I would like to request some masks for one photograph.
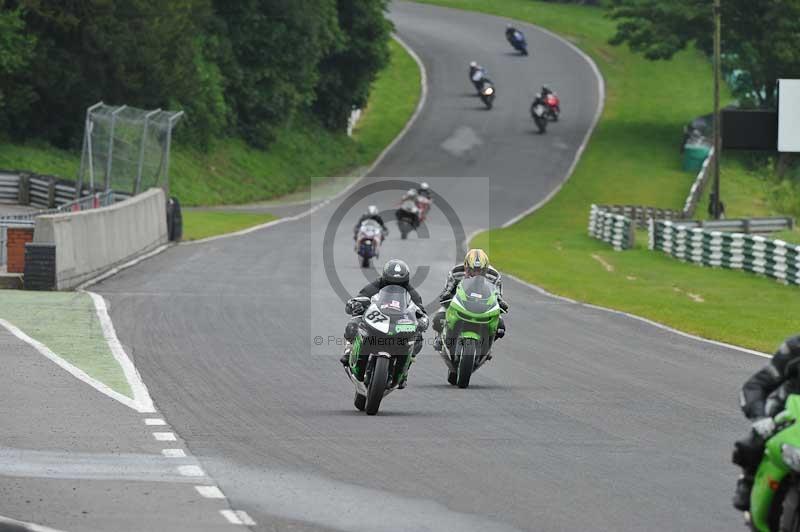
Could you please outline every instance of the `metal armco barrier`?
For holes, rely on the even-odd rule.
[[[788,284],[800,285],[800,247],[780,240],[771,240],[761,236],[739,233],[729,233],[697,227],[690,227],[682,223],[652,220],[650,224],[649,235],[649,246],[651,250],[662,251],[680,260],[706,266],[738,269],[767,276]]]
[[[790,217],[776,217],[772,218],[727,219],[719,220],[688,220],[679,222],[679,225],[690,228],[703,228],[709,230],[715,230],[728,232],[751,233],[770,233],[785,230],[791,230],[794,226],[794,220]]]
[[[7,203],[19,203],[20,178],[19,174],[0,170],[0,202]]]
[[[683,218],[682,212],[672,209],[661,208],[637,205],[625,205],[607,204],[605,205],[597,205],[598,209],[615,214],[622,215],[630,219],[640,229],[646,229],[651,218],[659,219],[678,220]]]
[[[709,169],[713,160],[714,152],[713,147],[708,156],[703,163],[702,167],[695,179],[685,202],[681,218],[689,219],[695,216],[696,209],[701,199],[710,176]]]
[[[599,239],[612,245],[616,251],[633,248],[635,241],[634,222],[629,218],[620,214],[615,214],[607,210],[602,206],[592,205],[590,212],[589,224],[588,231],[590,236]]]

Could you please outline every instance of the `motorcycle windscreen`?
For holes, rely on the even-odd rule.
[[[370,220],[371,221],[366,221],[361,224],[359,231],[362,236],[368,238],[372,238],[381,233],[381,227],[377,222]]]
[[[394,316],[396,317],[403,316],[407,313],[407,309],[411,303],[411,299],[409,294],[403,287],[395,285],[390,285],[382,289],[373,299],[373,301],[380,311],[382,313],[390,317]]]
[[[491,308],[488,303],[495,291],[495,286],[484,277],[479,275],[474,277],[464,279],[461,283],[462,288],[468,300],[462,302],[465,309],[472,313],[479,314],[486,312]]]

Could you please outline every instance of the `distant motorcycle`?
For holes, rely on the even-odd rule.
[[[417,206],[415,200],[407,199],[402,202],[401,206],[397,209],[395,214],[401,235],[401,239],[407,239],[408,234],[419,226],[420,220],[419,208]]]
[[[533,102],[530,113],[540,133],[545,135],[548,121],[546,104],[539,99]]]
[[[487,108],[488,110],[492,109],[494,100],[496,95],[496,91],[494,86],[490,80],[485,79],[483,86],[480,92],[480,96],[481,100]]]
[[[546,112],[547,118],[555,122],[558,121],[560,113],[560,100],[557,94],[551,92],[544,98],[546,106]]]
[[[527,44],[524,34],[517,30],[515,30],[507,35],[507,39],[509,43],[515,50],[519,51],[521,55],[526,56],[528,55]]]
[[[369,268],[372,260],[378,257],[381,244],[384,236],[382,228],[379,223],[374,220],[368,219],[361,224],[358,231],[356,241],[356,249],[360,262],[362,268]]]

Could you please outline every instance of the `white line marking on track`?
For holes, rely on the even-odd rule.
[[[145,418],[144,421],[145,425],[152,426],[165,426],[166,424],[165,420],[160,418]]]
[[[187,456],[183,449],[162,449],[162,455],[169,458],[183,458]]]
[[[0,529],[5,530],[24,530],[30,532],[60,532],[62,531],[40,525],[24,522],[1,516],[0,517]]]
[[[225,499],[225,496],[220,489],[216,486],[211,486],[199,485],[194,487],[202,497],[216,499]]]
[[[177,467],[178,473],[184,476],[195,477],[202,477],[206,475],[202,468],[196,465],[183,465]]]
[[[18,328],[5,320],[0,319],[0,326],[2,326],[19,339],[31,346],[41,354],[52,361],[78,379],[84,382],[104,394],[138,411],[139,405],[132,399],[115,391],[105,384],[88,375],[84,371],[68,362],[60,357],[43,344],[30,337]]]
[[[255,526],[256,522],[244,511],[225,510],[220,510],[220,513],[227,519],[229,523],[236,525]]]
[[[93,300],[98,318],[100,322],[104,337],[114,357],[120,365],[134,395],[135,409],[142,413],[154,413],[155,409],[147,388],[138,372],[120,343],[103,297],[93,292],[86,292]]]
[[[154,432],[153,434],[154,438],[158,441],[176,441],[177,439],[173,432]]]

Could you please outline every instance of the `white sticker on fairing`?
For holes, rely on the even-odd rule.
[[[483,297],[482,294],[478,293],[470,293],[470,296],[475,298],[479,298],[479,299]]]

